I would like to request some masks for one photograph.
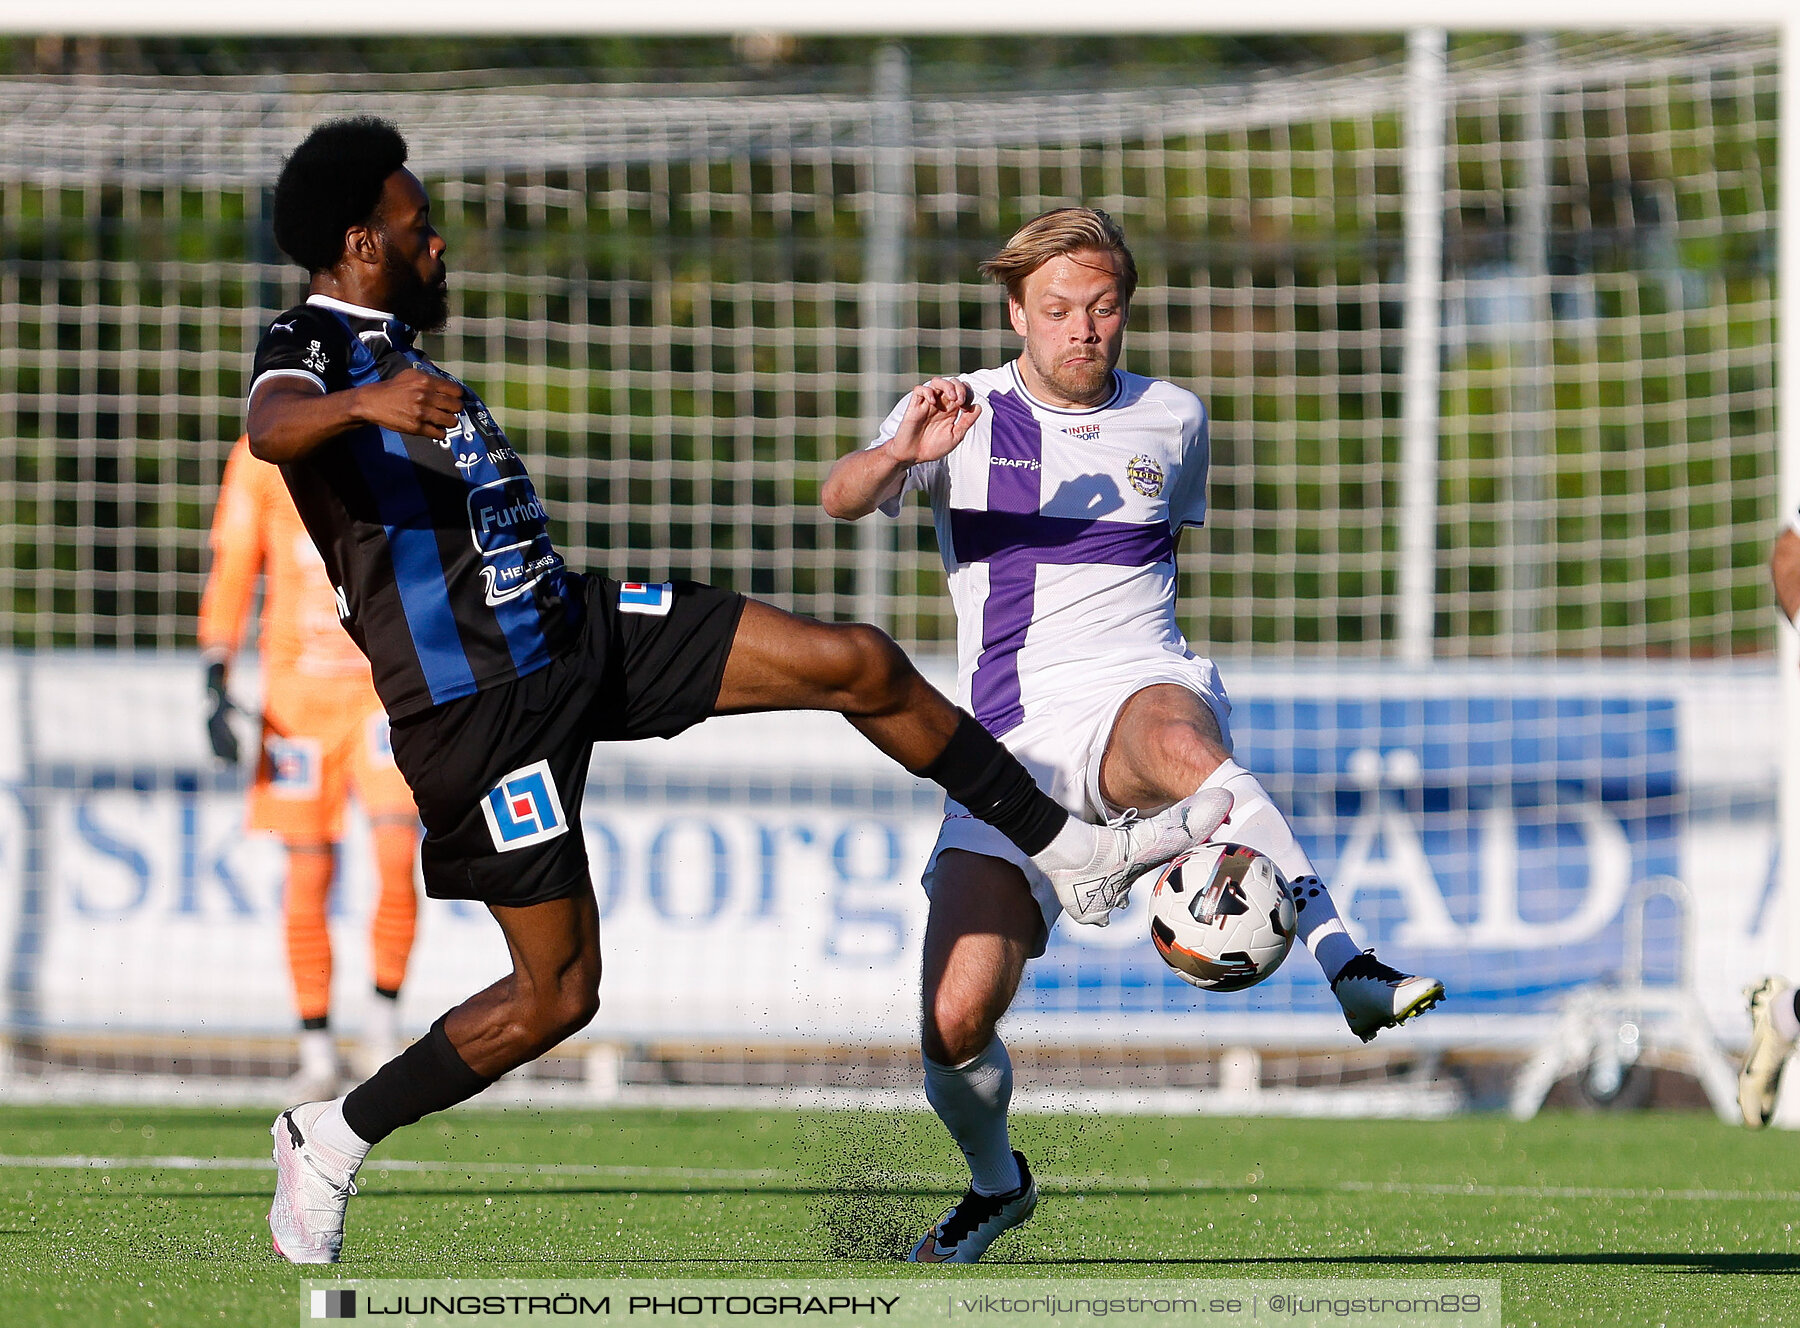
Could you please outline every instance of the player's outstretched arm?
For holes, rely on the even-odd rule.
[[[358,425],[373,423],[401,433],[443,440],[463,407],[463,392],[459,384],[416,368],[409,368],[393,378],[334,393],[322,393],[314,383],[302,377],[285,376],[268,378],[252,392],[246,425],[251,452],[262,461],[280,463],[299,459],[330,439]]]
[[[968,384],[958,379],[935,378],[910,392],[906,410],[894,435],[879,447],[860,449],[839,459],[828,475],[820,497],[828,516],[851,521],[866,516],[900,493],[908,469],[913,465],[942,458],[959,445],[982,411]]]

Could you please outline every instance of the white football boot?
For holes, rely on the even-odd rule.
[[[1444,985],[1436,979],[1401,973],[1377,959],[1371,949],[1350,960],[1333,980],[1331,987],[1341,1006],[1350,1030],[1364,1042],[1370,1042],[1380,1030],[1396,1026],[1436,1005],[1445,998]]]
[[[1020,1183],[1014,1190],[987,1197],[970,1189],[957,1204],[951,1207],[912,1249],[906,1261],[925,1263],[975,1263],[1000,1234],[1025,1222],[1034,1212],[1039,1193],[1025,1156],[1016,1151],[1012,1154],[1019,1169]]]
[[[281,1112],[271,1128],[278,1181],[269,1215],[269,1223],[276,1252],[293,1264],[325,1264],[338,1262],[342,1246],[347,1199],[357,1193],[354,1178],[357,1167],[328,1154],[307,1137],[315,1120],[330,1106],[330,1102],[308,1102]]]
[[[1773,1015],[1775,1004],[1790,988],[1782,978],[1770,976],[1745,989],[1752,1026],[1751,1040],[1738,1078],[1738,1102],[1745,1125],[1753,1130],[1767,1127],[1775,1109],[1782,1072],[1795,1044],[1794,1039],[1784,1036],[1776,1026]]]
[[[1049,879],[1063,908],[1075,922],[1105,926],[1113,911],[1127,904],[1132,882],[1211,837],[1226,820],[1233,802],[1230,792],[1205,788],[1153,817],[1115,825],[1091,826],[1073,819],[1052,845],[1033,860]],[[1061,843],[1076,827],[1093,833],[1074,851],[1088,853],[1081,862],[1054,861],[1069,849]]]

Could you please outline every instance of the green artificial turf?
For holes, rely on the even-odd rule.
[[[972,1268],[929,1271],[963,1278],[1434,1278],[1499,1279],[1507,1324],[1800,1324],[1800,1139],[1780,1132],[1752,1134],[1695,1114],[1546,1115],[1527,1124],[1486,1116],[1431,1123],[1146,1117],[1033,1116],[1016,1120],[1014,1141],[1033,1160],[1044,1196],[1036,1217]],[[925,1273],[894,1258],[960,1190],[959,1160],[931,1117],[870,1112],[459,1110],[394,1135],[364,1169],[351,1207],[342,1276],[360,1278],[909,1277]],[[7,1325],[293,1325],[301,1320],[300,1284],[331,1271],[291,1268],[272,1256],[265,1220],[270,1188],[268,1112],[12,1107],[0,1109],[0,1321]],[[174,1159],[243,1160],[242,1169],[203,1169]],[[115,1159],[103,1168],[72,1165],[72,1158]]]

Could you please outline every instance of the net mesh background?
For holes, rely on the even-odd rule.
[[[925,510],[867,532],[828,520],[817,505],[821,477],[919,376],[999,362],[1014,352],[1002,299],[974,267],[1030,215],[1081,200],[1121,218],[1142,269],[1126,365],[1194,387],[1213,410],[1212,516],[1188,541],[1183,606],[1191,639],[1214,651],[1271,646],[1299,656],[1380,656],[1396,635],[1403,69],[1374,60],[1354,67],[1198,89],[1117,87],[1073,95],[744,94],[706,85],[421,86],[366,78],[355,105],[404,125],[451,247],[454,322],[431,351],[482,393],[538,475],[573,563],[636,578],[695,575],[828,619],[875,615],[908,647],[945,650],[954,636]],[[1447,227],[1436,570],[1438,656],[1710,656],[1772,649],[1763,567],[1774,506],[1774,45],[1752,36],[1648,41],[1579,36],[1540,50],[1489,42],[1452,61],[1444,203]],[[262,327],[304,290],[267,235],[267,191],[285,150],[346,101],[306,79],[0,79],[0,438],[0,581],[13,645],[172,646],[191,642],[213,487],[242,416],[249,357]],[[882,226],[901,240],[897,270],[871,273]]]

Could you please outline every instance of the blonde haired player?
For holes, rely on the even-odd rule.
[[[339,625],[332,586],[275,465],[255,460],[242,438],[228,457],[211,534],[213,561],[201,606],[198,634],[210,698],[208,732],[216,756],[235,765],[240,755],[229,721],[228,674],[243,639],[259,576],[264,585],[259,645],[263,674],[262,742],[248,799],[248,825],[280,836],[288,861],[284,898],[286,952],[300,1027],[300,1068],[292,1087],[303,1097],[332,1097],[341,1076],[329,1023],[332,958],[326,914],[347,800],[354,792],[371,824],[380,887],[370,929],[374,991],[356,1061],[367,1074],[399,1050],[397,1004],[414,937],[417,905],[414,877],[419,822],[410,791],[393,761],[385,713],[374,691],[369,663]]]
[[[981,271],[1002,284],[1022,354],[1008,365],[921,384],[893,410],[872,445],[839,459],[824,485],[823,504],[833,517],[894,516],[906,491],[928,495],[958,621],[959,699],[1074,816],[1115,824],[1211,789],[1231,793],[1231,810],[1217,837],[1247,844],[1271,857],[1293,886],[1301,935],[1330,981],[1352,1031],[1365,1041],[1442,1000],[1441,982],[1398,972],[1356,947],[1290,826],[1254,776],[1232,760],[1228,700],[1215,666],[1191,652],[1175,620],[1175,549],[1180,528],[1203,523],[1208,454],[1205,407],[1183,388],[1117,369],[1137,272],[1119,227],[1104,212],[1064,207],[1029,221]],[[1041,871],[952,802],[923,878],[930,900],[924,949],[922,1023],[927,1098],[970,1164],[970,1190],[919,1240],[910,1257],[919,1262],[975,1262],[999,1234],[1029,1218],[1038,1196],[1027,1162],[1008,1142],[1012,1066],[995,1025],[1015,996],[1026,959],[1042,954],[1060,908]]]

